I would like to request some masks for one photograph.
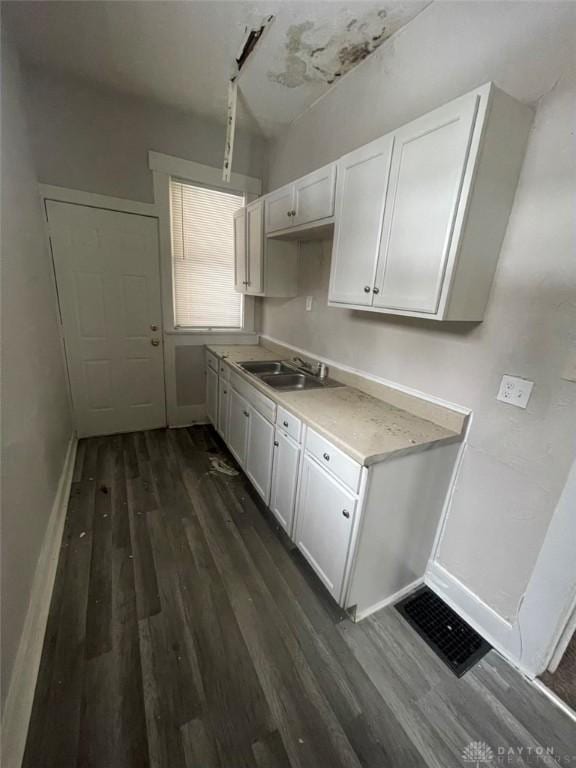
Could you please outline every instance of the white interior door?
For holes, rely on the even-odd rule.
[[[405,126],[396,132],[395,136],[377,275],[377,293],[374,299],[375,306],[434,314],[438,308],[453,231],[477,110],[478,96],[474,94],[457,100]]]
[[[48,200],[46,204],[77,431],[81,437],[157,428],[166,425],[157,222],[155,218]]]

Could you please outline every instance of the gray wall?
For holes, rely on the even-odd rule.
[[[72,431],[62,353],[60,345],[50,261],[45,244],[36,179],[28,142],[18,59],[3,34],[2,43],[2,196],[1,247],[2,291],[1,295],[2,325],[1,397],[2,415],[1,441],[2,567],[1,613],[2,647],[1,669],[3,706],[28,606],[34,575]]]
[[[576,420],[576,385],[561,378],[570,355],[576,355],[575,171],[573,130],[575,86],[573,46],[576,6],[568,3],[434,3],[299,119],[270,149],[269,188],[273,189],[489,80],[517,98],[539,105],[485,320],[479,326],[440,324],[326,307],[331,243],[302,247],[299,297],[292,300],[264,300],[262,323],[264,333],[318,354],[472,409],[474,416],[469,442],[457,483],[439,553],[440,564],[502,617],[514,618],[573,458]],[[500,403],[494,399],[503,373],[517,374],[536,381],[527,412]],[[305,295],[316,296],[312,312],[304,311]]]
[[[222,166],[226,128],[211,121],[148,101],[120,94],[68,77],[62,77],[29,67],[26,72],[31,138],[38,176],[40,182],[91,192],[153,203],[152,175],[148,169],[148,151],[152,150],[216,167]],[[236,136],[233,171],[259,177],[263,177],[266,142],[260,138],[240,130]]]

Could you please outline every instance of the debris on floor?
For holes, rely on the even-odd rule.
[[[216,456],[209,456],[209,460],[211,465],[212,471],[218,472],[225,475],[230,476],[238,476],[238,471],[234,468],[230,462],[220,455]]]

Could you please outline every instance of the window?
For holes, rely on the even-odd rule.
[[[244,205],[244,195],[192,185],[175,179],[170,179],[173,283],[175,326],[190,328],[241,328],[243,324],[243,296],[234,290],[234,255],[233,214]]]

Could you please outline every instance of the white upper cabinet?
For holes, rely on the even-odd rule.
[[[330,301],[356,305],[371,305],[380,240],[393,142],[392,136],[385,136],[341,158],[337,165],[337,183],[334,239],[330,285]]]
[[[409,124],[395,133],[391,167],[376,281],[377,291],[374,301],[375,306],[435,314],[438,308],[443,279],[452,240],[474,126],[479,98],[476,93],[449,104]]]
[[[234,217],[235,237],[235,289],[248,295],[272,297],[291,297],[297,295],[298,255],[298,243],[279,240],[268,240],[264,234],[264,219],[265,211],[264,198],[260,198],[239,211]]]
[[[334,207],[336,176],[336,164],[331,164],[305,176],[294,183],[294,205],[292,213],[292,226],[300,226],[333,216],[334,212]]]
[[[263,257],[264,246],[263,233],[263,205],[258,201],[246,207],[246,261],[248,267],[246,293],[258,295],[262,293],[264,280],[263,279],[264,270]]]
[[[488,84],[404,126],[394,132],[342,158],[338,164],[334,239],[329,296],[329,305],[439,320],[482,321],[514,196],[533,115],[532,110]]]
[[[246,239],[246,209],[242,208],[235,213],[233,218],[234,240],[234,253],[235,259],[234,268],[234,286],[237,291],[245,292],[247,285]]]
[[[265,201],[265,229],[266,233],[272,232],[285,229],[291,225],[292,213],[294,206],[294,185],[290,184],[266,196]]]
[[[309,174],[294,182],[271,193],[265,197],[265,234],[282,233],[274,235],[291,239],[307,239],[315,236],[315,231],[322,237],[325,233],[326,227],[333,224],[336,177],[336,164],[332,163]]]

